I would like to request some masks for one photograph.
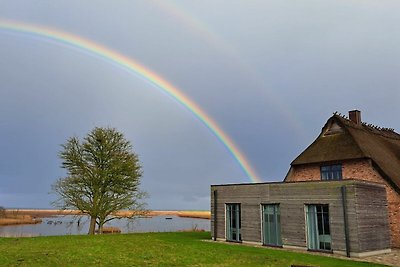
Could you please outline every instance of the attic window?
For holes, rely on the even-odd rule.
[[[332,122],[329,126],[324,135],[331,135],[343,132],[343,131],[342,127],[337,124],[336,122]]]
[[[342,166],[341,164],[337,164],[335,165],[331,165],[321,166],[321,180],[342,180]]]

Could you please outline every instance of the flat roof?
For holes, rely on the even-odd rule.
[[[319,180],[299,181],[286,181],[288,182],[280,181],[263,182],[255,183],[244,183],[218,184],[214,184],[210,185],[211,187],[230,186],[242,186],[251,185],[255,186],[255,185],[286,184],[291,184],[312,183],[346,183],[344,184],[353,183],[359,183],[385,187],[384,186],[384,184],[373,182],[363,180],[355,179],[343,179],[341,180]]]

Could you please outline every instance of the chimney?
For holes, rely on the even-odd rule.
[[[357,110],[351,110],[353,111],[349,111],[349,119],[357,125],[361,125],[361,111]]]

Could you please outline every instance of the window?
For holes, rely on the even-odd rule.
[[[340,164],[336,164],[338,165],[333,165],[321,166],[321,180],[341,180],[342,178],[342,165]]]
[[[280,212],[279,205],[277,204],[270,204],[266,205],[262,205],[263,228],[263,245],[281,246],[282,244],[281,237],[280,216]]]
[[[240,204],[226,204],[226,239],[229,241],[234,241],[238,242],[241,241],[241,219]]]
[[[329,205],[306,205],[307,237],[308,249],[315,250],[331,250],[331,240],[329,220]]]

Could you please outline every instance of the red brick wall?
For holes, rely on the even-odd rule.
[[[386,188],[388,203],[388,208],[392,242],[392,246],[400,248],[400,196],[380,175],[372,166],[370,160],[365,159],[363,160],[354,160],[342,162],[342,171],[343,179],[357,179],[384,184]],[[285,181],[299,181],[320,180],[320,164],[310,164],[306,165],[296,166],[292,168]]]

